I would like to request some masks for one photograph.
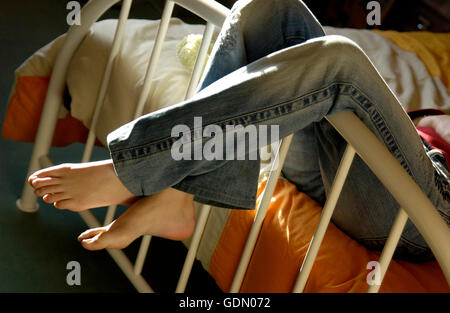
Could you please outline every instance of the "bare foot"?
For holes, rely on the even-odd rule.
[[[66,209],[74,211],[80,211],[91,208],[111,205],[114,204],[125,204],[133,201],[135,197],[121,182],[114,170],[112,160],[75,164],[64,164],[40,170],[36,172],[29,177],[28,181],[35,190],[35,194],[43,199],[46,203],[53,203],[56,208],[61,209]]]
[[[94,228],[83,232],[78,238],[84,248],[91,250],[98,250],[106,248],[113,249],[122,249],[126,247],[137,238],[143,235],[151,235],[173,240],[183,240],[191,236],[194,228],[195,220],[194,214],[193,195],[188,194],[171,188],[168,188],[156,194],[139,199],[118,218],[110,224],[104,227]]]

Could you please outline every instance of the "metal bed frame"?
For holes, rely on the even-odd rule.
[[[370,130],[350,111],[326,117],[348,143],[339,167],[329,196],[324,206],[319,222],[300,270],[293,292],[302,292],[305,286],[355,154],[357,153],[386,187],[401,206],[379,260],[381,282],[384,277],[406,222],[409,217],[421,233],[433,252],[447,280],[450,284],[450,230],[434,206],[414,181]],[[102,14],[121,0],[90,0],[81,10],[81,25],[71,25],[54,66],[28,170],[27,177],[37,170],[54,165],[49,156],[52,140],[63,94],[68,66],[74,53],[94,22],[98,20]],[[182,6],[205,20],[206,24],[199,53],[189,84],[186,99],[192,97],[200,78],[202,69],[215,27],[220,29],[230,10],[213,0],[166,0],[154,46],[151,53],[142,91],[136,107],[135,118],[142,115],[144,105],[149,93],[151,81],[159,59],[161,50],[175,4]],[[111,50],[98,95],[92,122],[81,162],[89,162],[95,140],[95,129],[115,61],[120,57],[122,40],[131,5],[133,0],[123,0],[120,14]],[[245,274],[281,170],[282,166],[273,166],[235,275],[232,284],[230,292],[235,293],[239,292]],[[134,265],[122,250],[106,249],[130,281],[139,292],[153,292],[152,288],[141,275],[151,238],[144,235]],[[196,225],[180,277],[175,292],[184,292],[208,217],[211,207],[207,205],[203,205],[196,221]],[[21,198],[17,200],[17,207],[24,212],[36,212],[38,208],[33,190],[25,180]],[[282,139],[273,163],[282,165],[291,142],[292,134]],[[90,228],[102,226],[90,210],[78,213]],[[103,225],[107,225],[114,219],[116,207],[111,205],[107,211]],[[368,292],[378,292],[380,285],[368,286]]]

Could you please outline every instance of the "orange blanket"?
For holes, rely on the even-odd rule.
[[[275,190],[253,254],[241,288],[241,292],[291,292],[323,208],[305,194],[298,191],[294,185],[280,178]],[[330,223],[305,288],[304,292],[366,292],[368,287],[367,278],[371,270],[366,269],[368,262],[379,260],[379,252],[370,251],[349,237]],[[255,210],[234,210],[230,214],[220,239],[211,258],[209,271],[223,291],[228,292],[255,214]],[[397,260],[392,260],[379,292],[450,292],[450,289],[440,268],[436,261],[420,264],[415,264]],[[262,192],[266,184],[266,179],[258,187],[258,196]]]
[[[50,78],[43,76],[22,76],[17,79],[15,91],[11,96],[4,120],[2,131],[2,137],[12,140],[27,142],[34,142],[38,127],[49,83]],[[75,142],[86,142],[88,130],[79,120],[73,118],[69,113],[64,119],[58,119],[52,144],[54,146],[65,146]]]

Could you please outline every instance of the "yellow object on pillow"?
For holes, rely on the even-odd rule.
[[[190,71],[193,71],[196,59],[202,40],[203,36],[199,34],[191,34],[185,37],[184,37],[182,41],[177,45],[177,55],[181,63],[184,67]]]
[[[199,34],[190,34],[183,38],[183,39],[177,46],[177,55],[181,63],[185,68],[191,72],[193,71],[196,61],[197,56],[202,42],[203,36]],[[212,45],[210,45],[203,66],[204,67],[210,55],[212,49]]]
[[[146,20],[128,19],[120,56],[115,62],[109,81],[95,133],[101,144],[106,145],[106,137],[108,133],[133,119],[143,86],[150,56],[159,26],[159,20]],[[117,25],[117,20],[103,20],[94,24],[74,53],[67,70],[66,83],[70,100],[70,118],[65,109],[59,117],[69,119],[68,127],[64,127],[65,131],[77,133],[72,137],[78,140],[85,137],[86,128],[90,127],[95,105]],[[56,58],[65,39],[65,33],[31,55],[15,72],[14,82],[11,91],[2,134],[5,138],[16,140],[33,141],[44,102],[49,80]],[[204,25],[187,24],[176,18],[171,18],[158,64],[153,74],[143,113],[151,112],[184,101],[191,73],[180,63],[176,53],[178,43],[191,33],[203,33]],[[72,142],[66,139],[55,141],[55,145],[65,145]],[[72,118],[82,122],[76,124]],[[60,105],[64,109],[62,97]],[[69,127],[77,125],[73,130]]]

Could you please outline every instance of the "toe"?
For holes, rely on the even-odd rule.
[[[34,193],[39,197],[41,197],[47,194],[49,194],[60,193],[64,191],[62,186],[60,185],[50,185],[52,186],[47,186],[36,189],[35,189]]]
[[[31,182],[32,188],[33,186],[36,190],[37,189],[48,186],[57,185],[61,183],[61,180],[58,178],[48,177],[44,177],[46,178],[34,178]]]
[[[63,164],[55,166],[39,170],[30,175],[28,179],[28,183],[31,185],[34,180],[38,178],[53,177],[57,177],[61,176],[64,172],[66,172],[71,169],[71,164]]]
[[[80,242],[87,239],[90,239],[103,232],[106,231],[106,227],[97,227],[99,228],[94,228],[87,230],[79,235],[77,239]]]
[[[62,202],[64,200],[68,200],[69,198],[69,196],[65,193],[52,193],[50,194],[46,194],[43,196],[43,200],[48,203]]]
[[[79,239],[83,247],[89,250],[112,249],[123,249],[127,247],[136,237],[131,228],[126,227],[123,222],[121,222],[120,217],[105,227],[101,227],[96,229],[92,229],[92,233],[88,231],[80,235]]]
[[[100,232],[91,238],[81,240],[81,244],[85,249],[93,251],[94,250],[99,250],[103,249],[107,247],[104,238],[104,232]]]
[[[36,174],[31,174],[33,175],[30,175],[28,179],[28,183],[32,186],[32,181],[38,177],[34,175]]]
[[[126,245],[123,245],[117,237],[114,231],[111,232],[108,227],[104,227],[104,231],[99,231],[97,234],[90,238],[80,240],[81,244],[85,249],[90,250],[98,250],[111,248],[112,249],[121,249],[126,247]]]
[[[72,165],[67,163],[59,165],[58,165],[42,169],[32,174],[31,176],[34,176],[38,178],[49,177],[49,176],[54,177],[58,177],[69,170],[71,170],[70,169]]]
[[[68,200],[55,201],[53,204],[54,207],[58,209],[65,210],[77,211],[77,207],[76,202],[72,199],[66,199]]]

